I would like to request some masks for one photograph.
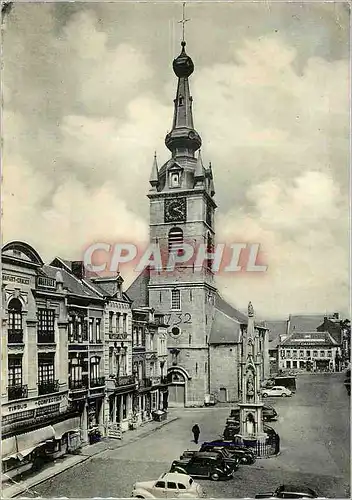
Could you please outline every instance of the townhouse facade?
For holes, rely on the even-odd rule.
[[[68,449],[73,448],[80,422],[77,411],[70,405],[67,368],[68,346],[68,329],[66,295],[62,285],[62,276],[54,268],[49,278],[43,271],[44,264],[38,253],[30,246],[21,242],[13,242],[4,246],[2,252],[2,368],[1,389],[2,431],[2,469],[5,480],[29,469],[44,454],[56,457],[66,453]]]
[[[72,452],[103,437],[121,439],[123,433],[153,418],[153,411],[167,409],[168,386],[167,379],[167,339],[163,316],[150,309],[132,312],[131,301],[123,291],[123,280],[119,275],[112,278],[87,277],[82,261],[69,261],[57,257],[49,265],[45,265],[38,253],[28,244],[16,241],[5,245],[2,250],[2,374],[1,385],[2,407],[2,460],[3,480],[9,479],[33,467],[38,459],[56,457]]]

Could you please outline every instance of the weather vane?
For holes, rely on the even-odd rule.
[[[185,23],[189,21],[191,19],[185,19],[185,3],[183,3],[182,12],[182,20],[179,21],[179,23],[182,23],[182,42],[185,42]]]

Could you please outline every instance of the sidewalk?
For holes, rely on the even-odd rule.
[[[76,466],[88,460],[92,457],[109,450],[118,449],[145,437],[164,426],[169,424],[179,419],[179,417],[169,413],[168,419],[162,422],[157,422],[153,421],[142,426],[135,430],[127,431],[121,440],[106,438],[100,442],[92,445],[85,446],[79,455],[67,455],[48,464],[39,472],[22,480],[10,480],[2,484],[1,498],[12,498],[19,495],[32,498],[33,494],[39,496],[35,491],[35,486],[63,472],[68,469]]]

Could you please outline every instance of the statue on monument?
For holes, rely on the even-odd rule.
[[[251,400],[254,396],[255,391],[254,382],[254,377],[252,372],[250,371],[248,376],[247,379],[247,384],[246,391],[247,395]]]
[[[249,302],[248,307],[248,315],[249,317],[253,317],[254,315],[254,311],[253,306],[251,302]]]

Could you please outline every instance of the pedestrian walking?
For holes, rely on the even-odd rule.
[[[192,432],[194,437],[194,441],[197,445],[198,443],[200,433],[200,429],[197,423],[196,422],[192,428]]]

